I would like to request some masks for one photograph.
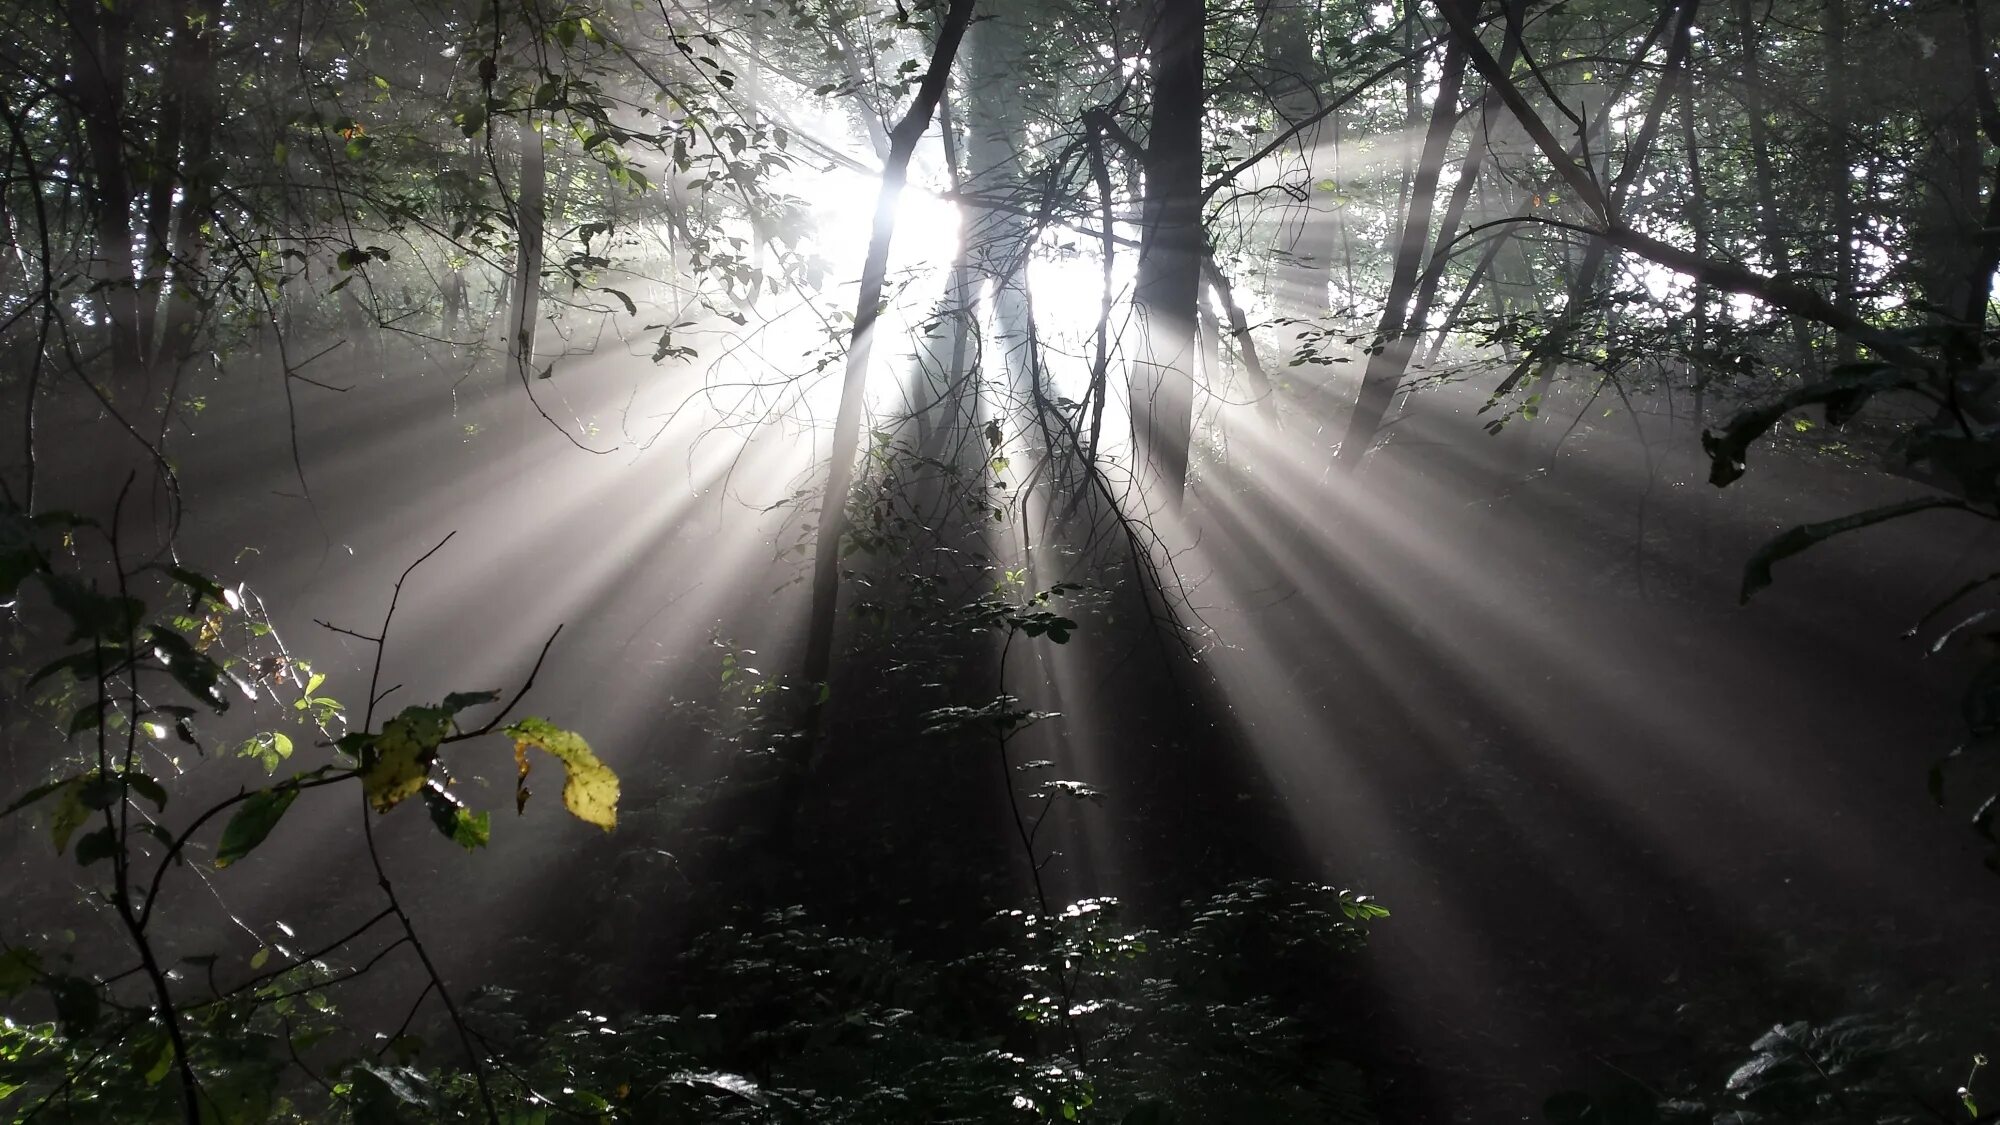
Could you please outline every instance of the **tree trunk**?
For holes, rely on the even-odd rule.
[[[1281,426],[1273,385],[1263,364],[1245,314],[1235,298],[1233,288],[1212,256],[1204,256],[1204,266],[1209,282],[1226,319],[1229,333],[1237,342],[1240,356],[1259,415],[1274,428]]]
[[[199,0],[199,35],[183,23],[175,33],[188,38],[176,49],[176,62],[184,76],[179,94],[183,124],[179,176],[181,195],[171,240],[162,250],[169,260],[159,300],[164,304],[163,328],[152,355],[155,369],[176,361],[191,349],[193,330],[200,317],[201,288],[207,267],[207,244],[201,233],[214,199],[214,140],[221,112],[215,79],[211,72],[215,36],[220,34],[222,0]]]
[[[938,317],[948,323],[950,344],[941,387],[931,384],[919,363],[918,409],[919,457],[927,461],[941,463],[953,447],[953,439],[970,431],[976,423],[979,398],[970,363],[978,325],[979,278],[972,258],[973,216],[969,209],[961,209],[959,216],[959,240]],[[950,98],[941,96],[937,113],[952,191],[964,191],[964,174]]]
[[[69,18],[75,37],[73,90],[89,154],[91,183],[90,208],[96,243],[89,272],[109,329],[114,377],[122,382],[142,375],[137,292],[134,285],[133,192],[121,129],[127,85],[124,72],[128,52],[130,16],[97,0],[69,0]]]
[[[1459,114],[1459,97],[1466,57],[1457,41],[1448,42],[1422,156],[1411,181],[1409,204],[1398,244],[1390,288],[1381,314],[1355,408],[1336,456],[1336,463],[1351,471],[1365,455],[1402,378],[1414,348],[1412,308],[1430,232],[1432,213],[1438,183]]]
[[[175,0],[167,6],[166,27],[174,33],[174,48],[160,96],[158,114],[148,157],[151,167],[144,208],[144,259],[134,311],[136,340],[150,368],[159,365],[154,348],[156,319],[170,264],[171,229],[177,172],[181,162],[182,134],[186,121],[185,100],[191,87],[205,80],[206,76],[191,72],[187,58],[189,43],[201,39],[189,25],[190,0]]]
[[[1790,272],[1790,256],[1779,221],[1779,206],[1769,142],[1764,95],[1763,63],[1760,38],[1762,31],[1753,9],[1753,0],[1737,0],[1737,16],[1742,52],[1743,98],[1751,147],[1754,192],[1760,243],[1767,270],[1781,276]],[[1804,364],[1812,363],[1811,335],[1805,323],[1794,318],[1792,325],[1794,340]]]
[[[1159,0],[1148,42],[1155,76],[1152,113],[1145,153],[1145,197],[1142,208],[1143,231],[1134,287],[1134,310],[1141,334],[1135,359],[1129,368],[1129,399],[1135,436],[1134,477],[1142,486],[1155,481],[1166,503],[1177,508],[1184,498],[1193,424],[1193,367],[1203,238],[1201,228],[1203,73],[1205,19],[1204,0]]]
[[[1495,390],[1488,407],[1512,391],[1532,370],[1537,374],[1529,399],[1537,404],[1545,398],[1552,383],[1557,356],[1589,315],[1599,279],[1612,257],[1613,246],[1603,238],[1591,238],[1567,290],[1563,314]],[[1638,132],[1627,147],[1625,163],[1606,194],[1596,196],[1608,221],[1615,222],[1631,189],[1637,184],[1665,111],[1675,92],[1675,82],[1686,62],[1692,41],[1689,34],[1699,0],[1688,0],[1677,6],[1678,21],[1673,23],[1660,89],[1652,100]],[[1606,182],[1609,166],[1595,176],[1593,186]],[[1504,71],[1505,63],[1496,64],[1496,70]],[[1498,422],[1488,428],[1497,433]]]
[[[1811,287],[1786,278],[1763,275],[1734,262],[1702,257],[1621,223],[1599,185],[1579,165],[1532,106],[1513,79],[1486,49],[1469,17],[1447,4],[1442,10],[1454,39],[1464,45],[1468,58],[1517,119],[1555,173],[1580,202],[1586,216],[1601,227],[1595,233],[1612,245],[1719,290],[1751,297],[1789,315],[1799,316],[1838,332],[1849,334],[1890,361],[1920,371],[1934,371],[1936,365],[1910,344],[1845,311]]]
[[[1686,217],[1695,235],[1694,253],[1705,258],[1710,251],[1711,239],[1707,198],[1698,139],[1698,97],[1695,81],[1690,73],[1681,90],[1681,124],[1685,157],[1688,163],[1690,193]],[[1708,344],[1708,286],[1697,280],[1693,286],[1689,344],[1694,423],[1698,433],[1705,424],[1705,400],[1708,378],[1705,355]]]
[[[543,140],[529,115],[519,122],[521,166],[515,198],[514,215],[518,245],[506,324],[508,361],[524,383],[534,377],[535,338],[539,314],[539,278],[543,264],[546,194]]]
[[[1835,242],[1834,251],[1835,303],[1850,311],[1854,309],[1857,268],[1855,245],[1857,236],[1850,150],[1851,118],[1846,40],[1846,0],[1826,0],[1826,16],[1823,34],[1825,97],[1828,172],[1827,187]],[[1858,350],[1848,337],[1836,336],[1835,362],[1839,364],[1852,363],[1858,358]]]
[[[861,280],[816,535],[811,607],[802,673],[811,696],[806,737],[799,740],[793,763],[800,768],[810,763],[829,682],[839,585],[840,544],[846,528],[846,503],[853,481],[874,330],[880,312],[896,221],[896,209],[915,147],[928,128],[944,89],[974,6],[974,0],[954,0],[942,22],[930,64],[911,106],[892,131]],[[788,818],[798,799],[795,787],[786,793],[783,815]]]

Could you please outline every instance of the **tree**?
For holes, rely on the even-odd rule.
[[[973,0],[953,0],[940,23],[930,62],[913,100],[890,133],[889,157],[884,167],[847,352],[838,416],[835,422],[826,484],[823,490],[815,538],[811,609],[801,675],[817,694],[807,728],[816,728],[832,665],[842,540],[847,518],[847,500],[860,447],[860,429],[876,323],[880,313],[890,251],[896,228],[896,209],[917,143],[928,130],[950,77],[958,49],[972,17]],[[796,768],[809,764],[814,739],[806,738]]]
[[[1135,478],[1159,489],[1170,507],[1179,506],[1186,487],[1192,439],[1197,308],[1204,243],[1201,227],[1202,120],[1206,94],[1204,82],[1205,0],[1160,0],[1150,15],[1147,43],[1153,70],[1152,108],[1144,152],[1145,197],[1141,216],[1142,233],[1133,301],[1141,338],[1127,380],[1135,435]]]

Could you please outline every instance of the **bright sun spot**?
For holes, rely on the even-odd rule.
[[[1087,382],[1088,360],[1101,307],[1104,277],[1096,233],[1053,226],[1043,234],[1026,269],[1038,331],[1050,352],[1049,375],[1058,395],[1078,396]],[[944,296],[967,216],[960,207],[913,182],[899,199],[891,253],[890,288],[904,319],[922,318]],[[820,175],[802,193],[814,199],[817,250],[832,264],[831,276],[849,292],[858,281],[872,229],[879,180],[860,172],[840,168]],[[1129,296],[1138,254],[1131,246],[1121,244],[1113,260],[1114,323]],[[1137,231],[1120,227],[1120,237],[1135,239]]]

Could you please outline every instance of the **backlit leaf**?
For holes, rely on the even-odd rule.
[[[172,1069],[175,1058],[175,1052],[171,1038],[163,1031],[158,1031],[140,1040],[130,1056],[132,1068],[150,1086],[157,1086]]]
[[[505,727],[506,732],[515,739],[517,763],[525,763],[524,750],[529,747],[541,749],[562,762],[567,770],[562,800],[566,808],[575,816],[609,831],[615,828],[620,785],[617,775],[599,760],[581,736],[554,726],[543,719],[529,717]]]
[[[442,834],[469,851],[485,846],[490,840],[490,816],[486,813],[474,813],[436,780],[432,779],[424,787],[424,798],[433,823]]]
[[[237,750],[240,756],[258,759],[268,772],[274,773],[280,764],[291,757],[294,751],[293,739],[281,732],[269,732],[256,735],[242,743]]]
[[[417,793],[422,787],[436,756],[436,749],[450,729],[450,712],[437,707],[410,707],[384,724],[382,731],[370,739],[362,753],[362,781],[368,801],[377,812],[385,812]]]

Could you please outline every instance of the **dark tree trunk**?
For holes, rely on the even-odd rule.
[[[134,285],[133,190],[121,127],[126,97],[125,65],[129,47],[130,16],[97,0],[70,0],[68,12],[75,44],[73,90],[89,154],[91,183],[90,208],[96,242],[89,275],[108,324],[114,376],[122,382],[142,375],[137,291]]]
[[[1846,0],[1826,0],[1826,15],[1823,36],[1828,175],[1827,186],[1834,240],[1835,303],[1851,312],[1854,308],[1857,279],[1855,202],[1852,186],[1850,135],[1851,123],[1846,16]],[[1836,363],[1852,363],[1859,355],[1852,340],[1844,336],[1836,336]]]
[[[168,80],[163,86],[148,159],[152,165],[144,207],[144,261],[134,313],[138,345],[151,366],[158,366],[158,356],[154,351],[156,319],[170,264],[171,227],[174,208],[174,191],[179,175],[187,93],[195,84],[203,82],[207,76],[193,72],[187,61],[190,44],[203,39],[189,26],[190,0],[175,0],[167,6],[166,27],[174,33],[174,52],[167,66]]]
[[[1766,268],[1773,274],[1782,276],[1791,270],[1790,257],[1780,222],[1776,178],[1771,152],[1765,100],[1765,82],[1760,36],[1764,33],[1753,9],[1753,0],[1736,0],[1742,55],[1743,99],[1751,148],[1753,181],[1758,232]],[[1811,363],[1811,334],[1804,321],[1792,320],[1794,342],[1800,351],[1800,363]]]
[[[1155,74],[1151,122],[1145,149],[1145,195],[1142,211],[1143,232],[1134,288],[1134,309],[1142,336],[1128,378],[1135,439],[1134,476],[1142,482],[1156,481],[1165,502],[1176,507],[1184,497],[1192,433],[1196,323],[1203,241],[1201,226],[1203,75],[1205,16],[1203,0],[1158,0],[1148,44]]]
[[[200,317],[201,288],[207,267],[207,244],[201,232],[213,205],[215,180],[214,142],[221,111],[217,81],[212,73],[214,38],[220,31],[222,0],[198,0],[199,34],[182,23],[176,33],[188,37],[176,49],[176,63],[180,72],[181,153],[178,174],[182,194],[170,242],[163,247],[168,261],[159,300],[164,304],[164,326],[155,345],[148,336],[155,368],[174,362],[191,348],[193,330]]]
[[[1705,258],[1711,250],[1711,238],[1706,187],[1698,138],[1698,92],[1691,73],[1681,88],[1681,124],[1684,152],[1688,165],[1690,186],[1687,220],[1694,232],[1694,253]],[[1709,292],[1705,284],[1697,280],[1693,286],[1688,350],[1693,400],[1693,420],[1697,433],[1704,425],[1708,374],[1706,364]]]

